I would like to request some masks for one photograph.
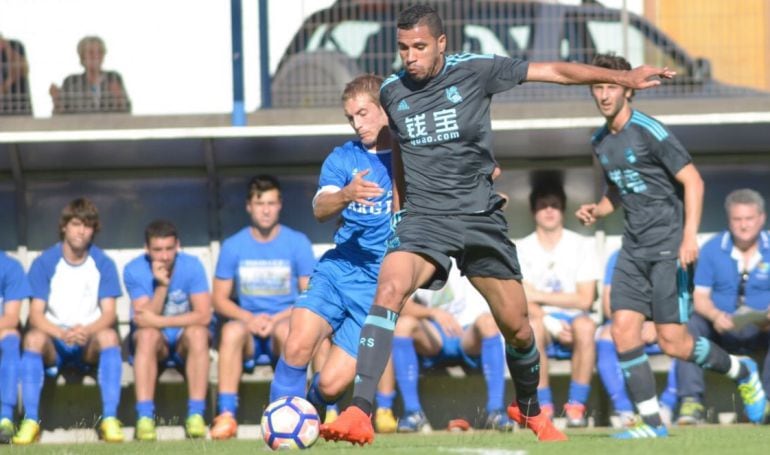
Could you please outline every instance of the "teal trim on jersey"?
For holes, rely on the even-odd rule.
[[[638,111],[633,111],[631,119],[631,123],[637,124],[643,127],[653,134],[658,141],[662,141],[668,137],[668,133],[662,125],[655,120],[645,115]]]
[[[395,322],[386,318],[379,316],[368,315],[365,320],[364,325],[373,325],[381,328],[386,330],[393,331],[395,327]]]
[[[406,71],[402,70],[397,73],[391,74],[388,78],[384,80],[382,84],[381,83],[380,92],[387,85],[398,80],[404,76],[405,72]]]
[[[644,363],[648,361],[648,355],[645,353],[638,357],[629,361],[623,362],[619,362],[621,369],[626,370],[627,370],[637,365]]]
[[[463,53],[461,54],[454,54],[446,57],[445,67],[447,67],[455,65],[459,63],[471,60],[478,59],[493,59],[495,55],[491,54],[479,54]]]
[[[592,143],[596,143],[600,142],[603,138],[609,131],[606,125],[603,125],[603,126],[597,129],[593,134],[591,139]]]

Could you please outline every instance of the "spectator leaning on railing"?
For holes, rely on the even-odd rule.
[[[102,70],[103,61],[107,51],[104,41],[96,36],[86,36],[79,41],[77,49],[81,65],[85,68],[85,73],[69,75],[64,81],[61,87],[52,84],[49,90],[54,106],[54,113],[58,114],[62,113],[131,112],[131,104],[119,72]]]
[[[28,115],[32,113],[31,108],[28,79],[28,65],[24,48],[20,41],[7,39],[0,35],[0,115]]]
[[[745,354],[751,351],[768,349],[768,308],[770,304],[770,235],[763,230],[766,219],[764,198],[758,193],[750,189],[740,189],[732,192],[726,197],[725,206],[728,222],[728,229],[709,240],[702,248],[695,275],[694,312],[688,326],[694,337],[704,337],[732,353]],[[679,393],[683,400],[679,420],[685,419],[684,423],[697,423],[703,421],[704,411],[702,403],[705,387],[702,368],[691,362],[681,362],[678,369]],[[770,385],[770,351],[763,364],[762,383],[766,391]],[[764,421],[769,417],[770,405],[765,406]]]

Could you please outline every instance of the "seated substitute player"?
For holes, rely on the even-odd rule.
[[[20,362],[20,337],[19,333],[20,313],[22,301],[30,296],[30,291],[27,278],[19,262],[0,251],[0,444],[10,443],[15,431],[14,422],[14,415],[17,403],[18,389],[18,373]]]
[[[393,361],[398,387],[404,403],[404,415],[399,421],[398,432],[421,432],[430,427],[427,418],[422,410],[418,393],[419,366],[428,368],[449,363],[459,363],[475,369],[480,368],[483,372],[487,388],[486,419],[485,427],[502,431],[513,431],[514,424],[507,416],[504,403],[505,367],[502,337],[485,300],[465,277],[461,276],[458,267],[453,267],[444,287],[439,291],[419,290],[414,294],[412,302],[407,302],[395,327],[393,343]]]
[[[246,207],[251,223],[223,242],[215,272],[213,291],[214,310],[224,321],[219,337],[218,384],[218,414],[210,431],[211,438],[220,440],[235,437],[237,433],[238,388],[243,369],[252,369],[259,363],[273,364],[279,356],[289,331],[288,318],[299,293],[305,290],[315,263],[311,242],[304,234],[279,223],[282,201],[280,184],[274,176],[263,175],[252,178],[248,186]]]
[[[729,229],[715,236],[703,245],[695,273],[694,312],[687,325],[694,337],[704,337],[731,353],[744,354],[759,351],[766,351],[761,375],[763,388],[770,391],[770,358],[768,330],[770,315],[761,322],[737,328],[732,319],[737,315],[748,310],[767,314],[770,306],[770,235],[764,230],[766,218],[764,198],[756,191],[749,189],[738,189],[726,196],[725,207]],[[679,391],[682,402],[678,424],[697,424],[704,420],[703,398],[705,391],[704,374],[703,369],[693,362],[681,362],[678,369]],[[770,405],[766,405],[763,419],[767,422]]]
[[[612,334],[630,394],[642,419],[638,425],[613,436],[622,439],[657,438],[669,436],[661,418],[654,377],[641,335],[644,320],[655,321],[660,346],[664,353],[681,360],[691,361],[733,379],[737,384],[750,420],[759,423],[764,413],[765,393],[759,380],[756,363],[750,359],[733,356],[703,336],[693,337],[685,324],[691,311],[690,298],[682,299],[679,294],[689,282],[687,269],[698,257],[697,234],[701,216],[704,188],[703,181],[689,154],[669,130],[658,121],[630,107],[633,90],[614,83],[595,83],[590,87],[596,106],[606,122],[591,138],[595,156],[603,169],[607,183],[604,195],[598,203],[584,204],[575,214],[582,223],[590,225],[611,213],[622,203],[625,220],[622,247],[613,276],[611,301],[612,311]],[[620,56],[600,54],[593,60],[597,67],[630,71],[631,65]]]
[[[612,279],[619,252],[615,251],[609,258],[607,262],[603,281],[602,308],[606,321],[597,331],[597,371],[613,406],[613,415],[617,420],[612,424],[621,427],[631,427],[637,422],[633,406],[627,394],[625,381],[611,333],[611,307],[610,300]],[[677,404],[677,383],[676,378],[677,362],[674,358],[668,373],[666,387],[659,398],[661,418],[665,425],[670,425],[672,421],[672,416]],[[642,339],[645,344],[645,353],[649,355],[663,354],[657,342],[657,335],[653,321],[644,321],[642,328]],[[682,293],[679,298],[689,298],[689,294]]]
[[[570,230],[564,228],[564,211],[566,207],[566,197],[561,182],[544,180],[535,184],[529,196],[530,207],[535,223],[535,231],[517,243],[523,277],[523,284],[530,307],[531,322],[540,355],[540,382],[538,388],[538,397],[543,414],[553,416],[553,402],[549,385],[548,360],[549,355],[560,358],[571,358],[571,377],[568,400],[564,407],[568,427],[587,427],[586,405],[590,392],[590,385],[596,358],[595,332],[596,324],[589,314],[596,297],[596,283],[600,274],[593,241]]]
[[[307,394],[309,400],[319,409],[338,400],[354,378],[359,344],[359,335],[374,297],[377,277],[389,234],[392,197],[390,135],[387,118],[379,102],[379,89],[383,78],[372,75],[363,75],[355,78],[345,86],[342,96],[344,114],[360,139],[335,148],[325,160],[319,178],[318,190],[313,201],[313,214],[321,222],[341,216],[342,222],[335,235],[335,248],[325,253],[314,270],[308,291],[300,296],[291,315],[290,334],[276,369],[275,378],[271,385],[271,400],[285,395],[305,396],[308,363],[320,342],[332,336],[332,345],[328,358],[321,369],[314,377]]]
[[[188,391],[188,411],[184,426],[186,435],[191,438],[204,438],[207,430],[204,418],[209,368],[209,324],[211,317],[211,299],[208,282],[203,266],[198,258],[180,251],[177,229],[170,221],[156,219],[145,228],[145,253],[131,261],[124,269],[124,283],[131,299],[132,311],[130,340],[134,368],[137,417],[135,439],[143,441],[157,440],[154,397],[159,367],[170,366],[184,370]]]
[[[70,367],[89,374],[98,365],[97,377],[102,399],[102,413],[98,431],[100,437],[107,442],[123,442],[124,436],[121,425],[116,416],[120,398],[122,364],[120,343],[116,329],[116,298],[121,295],[118,273],[114,262],[92,242],[101,227],[98,212],[91,200],[80,197],[67,204],[62,211],[59,222],[60,242],[46,250],[32,262],[28,277],[32,293],[27,330],[24,336],[20,373],[22,400],[25,416],[12,442],[20,445],[34,443],[40,437],[39,414],[39,402],[44,379],[44,367],[54,366],[56,371]]]

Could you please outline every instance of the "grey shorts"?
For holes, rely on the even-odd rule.
[[[508,237],[508,225],[501,212],[497,210],[491,213],[472,215],[432,215],[408,213],[404,214],[388,244],[388,253],[398,251],[412,252],[425,256],[437,266],[436,274],[422,287],[429,289],[440,289],[446,282],[451,266],[450,257],[454,257],[462,273],[467,276],[474,276],[521,280],[521,274],[515,246]]]
[[[630,310],[643,314],[646,319],[659,323],[687,323],[692,312],[692,275],[689,271],[678,266],[676,258],[656,261],[649,261],[632,258],[625,251],[621,251],[612,277],[611,300],[611,311]]]

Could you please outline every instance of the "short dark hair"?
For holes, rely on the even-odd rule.
[[[94,234],[98,233],[100,229],[99,213],[95,205],[88,198],[78,198],[69,202],[62,210],[59,221],[59,233],[60,239],[63,239],[63,228],[73,219],[78,219],[83,222],[86,226],[93,228]]]
[[[150,245],[150,240],[154,238],[162,238],[173,237],[178,240],[178,232],[176,226],[170,221],[162,219],[156,219],[148,224],[145,230],[145,241],[146,245]]]
[[[368,95],[377,106],[381,106],[379,97],[381,84],[382,85],[383,77],[373,74],[364,74],[356,77],[345,85],[341,98],[343,103],[362,94]]]
[[[630,71],[632,68],[631,64],[623,57],[616,55],[613,53],[609,53],[605,54],[596,54],[592,61],[592,65],[608,69],[626,71]],[[634,92],[632,89],[632,94],[629,101],[633,98]]]
[[[273,175],[259,175],[252,178],[248,184],[247,201],[251,201],[254,196],[260,197],[264,193],[271,190],[277,190],[280,197],[281,189],[279,181]]]
[[[442,20],[436,11],[431,6],[423,4],[418,4],[408,7],[400,12],[397,22],[397,29],[409,30],[419,25],[426,25],[430,31],[431,35],[436,39],[445,33]]]
[[[556,197],[559,201],[561,205],[561,211],[564,212],[566,207],[566,194],[562,185],[552,182],[534,186],[530,193],[529,198],[530,209],[533,214],[536,212],[536,205],[538,201],[547,197]]]

